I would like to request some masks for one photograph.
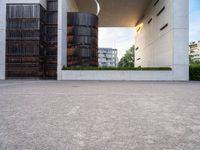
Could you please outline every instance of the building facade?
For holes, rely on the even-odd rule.
[[[57,29],[58,21],[57,17],[58,11],[58,0],[46,0],[46,7],[39,3],[6,3],[6,23],[5,27],[6,31],[5,39],[6,43],[5,48],[5,54],[6,58],[5,63],[5,77],[8,78],[53,78],[57,78]]]
[[[190,58],[192,62],[200,62],[200,41],[196,42],[194,42],[190,43],[189,48],[190,46]]]
[[[118,53],[117,49],[107,48],[99,48],[98,51],[98,59],[99,67],[117,67],[118,63],[118,58],[117,55],[118,55],[117,51]]]
[[[36,76],[41,76],[54,77],[60,80],[65,79],[65,71],[62,70],[63,66],[68,66],[71,62],[66,59],[71,59],[67,49],[71,48],[68,44],[68,25],[68,12],[88,12],[94,14],[98,11],[96,9],[97,7],[95,1],[89,0],[0,0],[0,7],[1,12],[0,17],[0,79],[5,79],[14,73],[20,77],[22,72],[24,72],[28,75],[33,74]],[[98,27],[135,27],[136,31],[136,39],[135,43],[136,47],[135,58],[136,56],[135,64],[136,66],[147,67],[171,67],[172,70],[167,77],[172,80],[189,80],[189,58],[188,54],[189,32],[189,0],[128,0],[124,1],[120,0],[99,0],[100,12],[98,18]],[[78,46],[87,43],[86,38],[84,38],[83,43],[71,42]],[[95,54],[87,54],[87,59],[89,55],[93,57],[90,61],[94,63]],[[23,22],[28,22],[29,26],[23,28]],[[149,76],[144,72],[144,78]],[[156,77],[163,76],[157,73]],[[84,16],[83,18],[79,20],[84,20]],[[80,37],[83,35],[77,35]],[[116,75],[116,73],[111,75]]]
[[[6,4],[6,48],[6,57],[5,74],[6,78],[41,78],[39,79],[53,78],[51,79],[57,78],[57,49],[59,41],[58,40],[58,0],[46,0],[46,7],[39,3],[34,4],[28,3],[10,3]],[[85,66],[98,66],[98,17],[90,13],[68,12],[67,15],[67,50],[67,61],[68,67]]]

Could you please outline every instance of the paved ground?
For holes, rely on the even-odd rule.
[[[95,82],[65,81],[61,82],[53,81],[0,81],[0,150],[89,150],[200,150],[200,82],[106,82]]]

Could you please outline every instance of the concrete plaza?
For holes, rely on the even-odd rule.
[[[200,150],[200,82],[117,82],[77,81],[10,81],[0,81],[0,150]]]

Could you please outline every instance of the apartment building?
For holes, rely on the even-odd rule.
[[[117,49],[107,48],[99,48],[98,53],[98,59],[99,67],[117,67],[118,63],[118,59],[117,55],[118,53]]]
[[[191,61],[196,62],[200,62],[200,41],[196,42],[191,42],[189,46],[190,48],[190,55]]]

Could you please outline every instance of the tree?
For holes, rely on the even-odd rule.
[[[125,54],[121,59],[118,65],[118,67],[134,67],[134,62],[135,56],[134,52],[135,50],[135,46],[134,45],[128,50],[127,50]]]

